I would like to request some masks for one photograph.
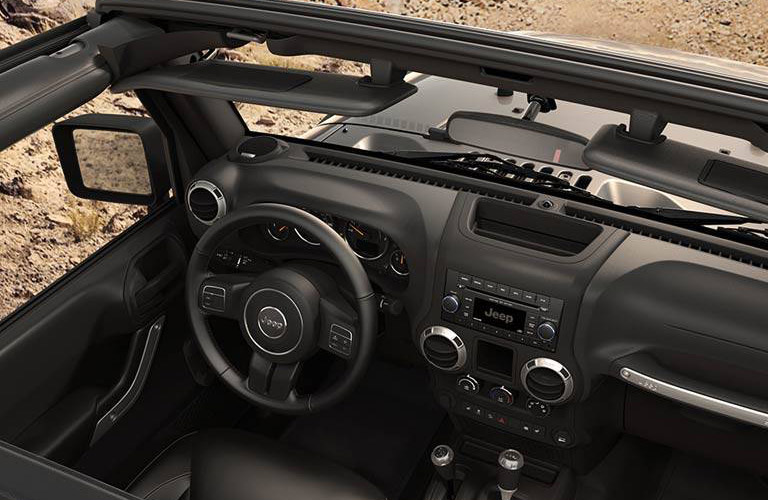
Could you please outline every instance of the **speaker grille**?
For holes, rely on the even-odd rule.
[[[238,151],[242,154],[246,154],[255,157],[263,156],[272,152],[279,146],[279,142],[275,138],[267,136],[259,136],[247,140],[238,147]]]

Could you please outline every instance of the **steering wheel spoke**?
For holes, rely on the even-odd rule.
[[[353,309],[342,300],[339,296],[334,299],[320,299],[320,320],[321,330],[319,338],[319,347],[343,359],[348,359],[354,356],[357,340],[357,330],[355,326],[357,321],[357,316]]]
[[[204,279],[200,286],[198,294],[198,306],[201,312],[207,315],[217,316],[237,320],[242,310],[240,306],[243,293],[252,282],[253,277],[245,274],[215,274]]]
[[[280,401],[292,399],[296,399],[295,391],[295,387],[301,372],[302,366],[302,361],[293,363],[283,364],[274,363],[266,359],[258,352],[254,352],[252,356],[249,368],[249,373],[247,381],[248,388],[252,391]]]

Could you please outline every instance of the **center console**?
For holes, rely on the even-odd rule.
[[[441,318],[447,326],[433,326],[423,330],[419,338],[419,346],[424,357],[432,366],[443,373],[438,376],[446,397],[450,399],[454,411],[463,417],[541,442],[561,447],[573,445],[573,433],[563,421],[564,413],[557,406],[568,402],[574,391],[573,377],[565,366],[546,355],[557,351],[559,327],[564,304],[562,299],[448,268],[440,306]],[[514,344],[535,348],[541,355],[519,363],[520,351]],[[473,335],[461,335],[456,331],[472,331]]]
[[[430,308],[417,324],[413,340],[429,365],[437,398],[448,411],[461,438],[520,450],[533,460],[581,471],[590,468],[609,444],[608,419],[620,418],[620,412],[599,412],[599,408],[613,408],[613,401],[606,402],[600,388],[592,390],[582,378],[572,349],[583,293],[594,274],[621,240],[615,233],[553,213],[464,193],[458,197],[441,242]],[[589,232],[589,238],[583,238],[578,249],[546,243],[569,234],[574,237]],[[558,227],[561,231],[542,240],[541,228]],[[498,231],[488,231],[490,219]]]

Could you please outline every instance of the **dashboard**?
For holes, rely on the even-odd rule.
[[[346,240],[368,271],[377,291],[401,300],[411,330],[393,329],[385,334],[403,337],[429,368],[436,397],[465,435],[504,443],[522,439],[529,455],[585,471],[605,455],[621,432],[629,432],[685,449],[697,448],[705,436],[718,436],[727,420],[729,437],[716,453],[733,446],[735,461],[750,455],[744,451],[768,445],[768,349],[768,309],[762,304],[768,295],[767,252],[686,230],[549,195],[345,151],[272,139],[283,153],[262,158],[230,154],[209,163],[198,172],[186,191],[190,226],[199,235],[225,213],[258,201],[290,204],[314,213]],[[231,266],[258,260],[314,259],[331,263],[320,246],[300,230],[278,221],[267,221],[235,236],[216,255]],[[686,401],[667,386],[688,391]]]

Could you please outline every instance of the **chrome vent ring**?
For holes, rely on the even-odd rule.
[[[226,201],[221,191],[216,185],[209,181],[205,180],[197,180],[191,184],[187,191],[187,206],[189,211],[195,219],[204,224],[210,225],[227,214],[227,210]]]
[[[549,358],[536,358],[530,360],[523,365],[520,376],[523,387],[530,396],[540,401],[553,405],[563,404],[570,399],[574,390],[573,378],[570,373],[561,363]]]
[[[460,370],[465,366],[467,359],[467,353],[465,344],[459,336],[454,331],[442,326],[432,326],[424,329],[419,338],[419,347],[424,358],[434,367],[442,371],[453,372]]]

